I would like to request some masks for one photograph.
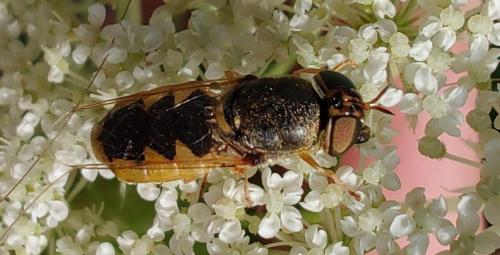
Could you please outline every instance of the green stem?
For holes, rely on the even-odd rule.
[[[444,155],[444,159],[445,158],[470,166],[474,168],[478,168],[478,169],[482,168],[482,164],[479,162],[478,162],[455,155],[448,152]]]
[[[330,210],[325,208],[321,213],[322,223],[324,224],[321,224],[325,227],[333,242],[334,243],[338,242],[339,240],[334,224],[334,218]]]
[[[400,24],[399,24],[400,26],[402,21],[403,22],[412,18],[411,14],[410,17],[407,17],[408,13],[413,13],[415,8],[417,5],[417,1],[413,0],[409,0],[407,4],[405,6],[398,18]]]
[[[272,56],[268,59],[267,58],[266,62],[262,68],[258,71],[256,75],[258,76],[256,77],[262,77],[264,73],[266,73],[269,69],[270,64],[274,61],[274,57],[275,57],[274,55]]]
[[[335,207],[334,211],[335,225],[334,223],[339,239],[339,240],[343,240],[343,234],[340,221],[341,217],[341,214],[340,205],[339,205]]]
[[[282,241],[287,242],[295,242],[294,238],[291,236],[282,232],[278,232],[276,236],[276,238],[277,238]]]
[[[125,17],[130,21],[136,24],[142,24],[142,11],[140,1],[136,0],[125,0],[121,1],[116,1],[117,6],[116,9],[117,17],[121,18],[116,22],[120,22]],[[148,23],[147,20],[146,23]]]
[[[268,77],[274,76],[278,76],[283,75],[289,73],[290,69],[296,64],[296,58],[294,57],[289,57],[287,61],[280,63],[278,63],[271,65],[267,68],[261,72],[259,77],[266,76],[270,76]],[[274,60],[274,58],[271,59]]]
[[[81,192],[88,182],[85,178],[81,177],[80,178],[78,182],[71,190],[71,191],[67,197],[67,199],[68,203],[72,203],[70,202]]]

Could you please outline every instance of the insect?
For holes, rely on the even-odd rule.
[[[73,112],[114,104],[113,108],[93,127],[91,141],[95,156],[102,163],[72,166],[81,169],[111,169],[120,180],[131,183],[162,182],[177,180],[191,181],[205,176],[215,168],[229,168],[245,177],[246,205],[250,205],[245,170],[250,167],[263,165],[274,159],[285,156],[296,155],[335,182],[343,185],[334,172],[323,169],[308,152],[322,150],[333,156],[337,156],[348,150],[352,145],[367,142],[370,136],[370,129],[362,121],[366,111],[373,109],[392,115],[389,110],[373,104],[380,99],[388,88],[384,88],[372,101],[364,102],[351,81],[337,70],[352,62],[346,61],[333,70],[309,69],[300,69],[291,76],[272,78],[260,78],[250,75],[240,77],[231,72],[226,72],[226,79],[203,81],[194,81],[181,84],[164,86],[155,89],[92,104],[76,107]],[[17,218],[2,234],[1,241],[20,217],[48,189],[49,185],[23,209]],[[22,178],[1,199],[6,199],[37,162],[38,157]],[[299,76],[304,73],[313,74],[314,83]],[[356,192],[344,185],[351,195],[359,199]]]
[[[250,75],[239,77],[230,72],[226,72],[226,79],[207,81],[197,81],[171,86],[160,87],[156,89],[91,105],[83,108],[95,107],[113,103],[117,104],[92,129],[92,146],[97,159],[104,163],[84,167],[102,167],[111,169],[120,180],[133,183],[162,182],[182,179],[187,181],[203,177],[216,167],[228,167],[243,175],[246,168],[265,164],[268,160],[295,154],[320,171],[339,181],[333,172],[323,170],[307,152],[322,149],[332,156],[341,155],[354,144],[364,143],[369,139],[370,130],[362,121],[366,110],[374,109],[391,114],[387,109],[372,105],[385,93],[386,88],[372,101],[365,103],[351,81],[340,72],[316,69],[301,69],[292,76],[273,78],[260,78]],[[299,73],[312,73],[316,86],[311,82],[300,77]],[[350,63],[346,61],[336,69]]]

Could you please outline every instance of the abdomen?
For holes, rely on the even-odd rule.
[[[214,99],[198,90],[191,92],[181,103],[171,94],[155,98],[143,98],[124,105],[115,107],[94,129],[92,133],[92,140],[94,151],[99,160],[106,162],[111,162],[118,160],[141,162],[146,160],[150,161],[162,158],[169,160],[177,159],[179,152],[191,151],[193,157],[204,157],[216,144],[206,120],[208,118],[206,107],[214,104]],[[179,146],[184,147],[180,151]]]

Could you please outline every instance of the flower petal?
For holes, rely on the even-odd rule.
[[[390,233],[394,236],[399,238],[400,237],[405,236],[411,233],[415,229],[416,225],[415,221],[409,215],[405,214],[401,214],[396,216],[390,226]]]
[[[289,206],[284,206],[280,214],[283,227],[285,229],[291,232],[299,232],[303,227],[302,219],[302,215],[299,210],[298,211],[295,207]]]
[[[262,237],[268,239],[274,237],[278,232],[281,226],[280,220],[278,216],[276,214],[272,213],[268,213],[261,221],[259,225],[259,227],[258,234]]]

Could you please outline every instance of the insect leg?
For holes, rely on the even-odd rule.
[[[321,167],[316,161],[313,157],[312,157],[306,152],[300,152],[299,157],[311,166],[320,173],[324,175],[330,179],[332,182],[342,186],[347,190],[349,194],[359,201],[361,199],[360,195],[356,193],[357,192],[340,180],[340,178],[332,171],[326,170]]]
[[[224,72],[226,79],[230,81],[235,80],[239,78],[241,78],[241,76],[237,73],[233,71],[226,71]]]
[[[199,198],[198,200],[201,200],[203,198],[203,194],[206,192],[204,191],[206,187],[208,175],[208,173],[204,175],[201,181],[200,187]]]
[[[337,65],[331,70],[334,71],[339,71],[343,68],[347,66],[349,66],[356,69],[357,65],[352,59],[346,59]],[[313,74],[317,74],[323,71],[325,71],[325,69],[317,68],[301,68],[303,69],[299,69],[293,72],[293,75],[299,75],[303,73]]]
[[[324,70],[317,68],[304,68],[296,70],[293,73],[293,75],[301,76],[299,75],[303,73],[313,74],[317,74],[322,71],[324,71]]]
[[[333,71],[339,71],[346,66],[351,66],[349,67],[356,68],[357,66],[357,64],[351,59],[347,59],[343,61],[333,68]]]
[[[384,108],[380,106],[376,106],[372,105],[382,98],[382,97],[390,87],[390,85],[387,86],[381,90],[377,96],[368,102],[364,103],[363,108],[364,106],[365,110],[370,110],[372,109],[377,110],[390,115],[394,115],[394,113],[393,113],[387,109]]]
[[[236,166],[234,170],[239,176],[243,176],[244,180],[244,185],[245,203],[245,207],[250,208],[253,202],[252,201],[250,197],[249,188],[249,182],[248,177],[246,173],[246,168],[240,167],[241,166]]]

